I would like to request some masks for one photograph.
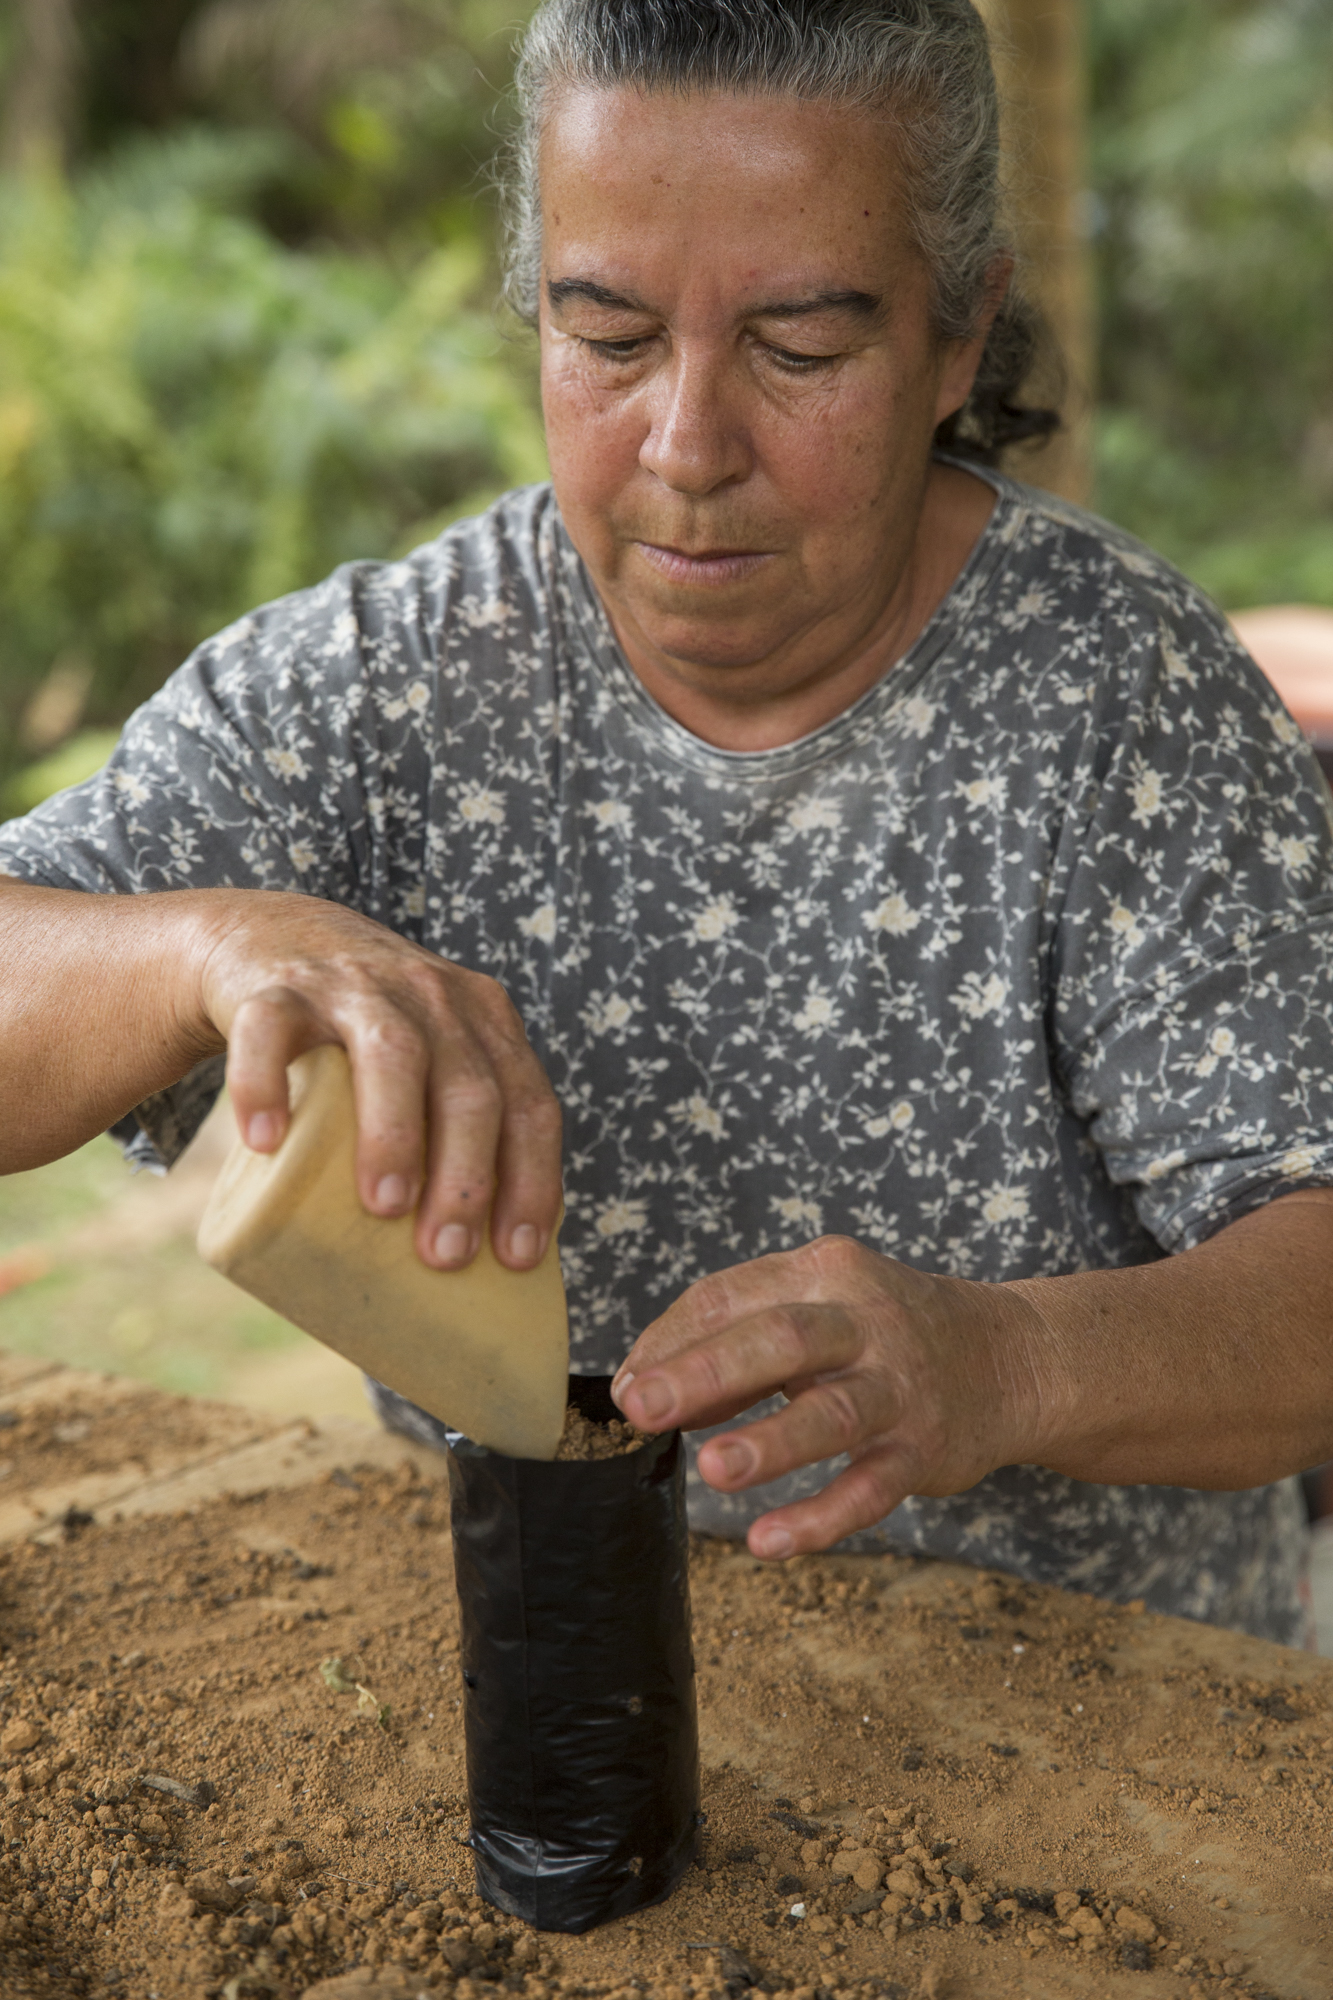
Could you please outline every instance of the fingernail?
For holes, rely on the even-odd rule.
[[[540,1259],[544,1245],[541,1235],[533,1225],[523,1224],[515,1227],[510,1238],[510,1255],[516,1262],[529,1266],[536,1264]]]
[[[667,1418],[674,1407],[675,1397],[669,1386],[659,1378],[650,1380],[638,1386],[638,1400],[643,1422],[650,1424]]]
[[[462,1265],[470,1260],[474,1247],[472,1234],[465,1225],[451,1224],[442,1227],[437,1234],[434,1245],[435,1257],[443,1264],[453,1266]]]
[[[409,1184],[404,1176],[397,1174],[383,1176],[376,1187],[375,1196],[376,1206],[382,1211],[400,1213],[409,1206]]]
[[[755,1532],[753,1540],[756,1553],[763,1559],[780,1559],[791,1555],[794,1545],[793,1535],[785,1528],[775,1527]]]
[[[279,1134],[279,1122],[275,1113],[261,1112],[252,1115],[247,1123],[246,1142],[252,1150],[267,1150],[276,1145]]]
[[[634,1373],[622,1371],[614,1377],[610,1387],[610,1395],[618,1407],[623,1407],[623,1398],[624,1394],[635,1379]]]
[[[721,1461],[721,1468],[727,1480],[739,1480],[751,1472],[754,1462],[752,1448],[736,1441],[729,1441],[714,1444],[711,1456]]]

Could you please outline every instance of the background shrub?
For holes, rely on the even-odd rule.
[[[258,601],[319,578],[343,557],[398,553],[510,485],[544,474],[532,351],[495,324],[495,220],[485,167],[504,128],[514,29],[528,9],[487,0],[0,0],[0,439],[0,811],[17,809],[97,765],[111,730],[202,637]],[[1096,505],[1175,559],[1226,604],[1333,599],[1333,12],[1328,0],[1087,0],[1092,116],[1091,230],[1101,303]],[[20,17],[37,6],[66,22],[37,68]]]

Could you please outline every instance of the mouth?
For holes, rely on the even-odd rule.
[[[671,546],[638,541],[635,545],[642,556],[664,579],[677,583],[708,586],[744,581],[774,559],[773,552],[721,549],[692,552]]]

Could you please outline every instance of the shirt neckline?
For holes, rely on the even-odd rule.
[[[556,504],[552,507],[558,544],[571,590],[575,621],[597,676],[645,743],[704,776],[757,784],[794,775],[841,755],[875,731],[885,713],[912,692],[956,636],[1002,570],[1029,509],[1021,489],[1002,473],[937,451],[935,460],[973,473],[996,491],[997,502],[960,573],[909,650],[851,705],[812,732],[786,745],[760,751],[729,751],[709,744],[672,718],[642,684],[625,657],[591,577],[568,536]]]

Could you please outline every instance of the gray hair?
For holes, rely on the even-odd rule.
[[[892,104],[907,173],[910,225],[932,272],[935,320],[943,339],[966,339],[983,309],[992,260],[1009,248],[1001,211],[998,102],[987,29],[970,0],[543,0],[526,33],[515,77],[520,119],[506,178],[506,299],[528,325],[537,322],[542,252],[538,156],[543,126],[554,94],[565,86],[772,93],[880,109]],[[1046,436],[1059,425],[1056,412],[1019,408],[1016,399],[1036,360],[1041,336],[1034,312],[1012,287],[994,324],[969,403],[940,428],[939,443],[989,461],[1017,439]]]

